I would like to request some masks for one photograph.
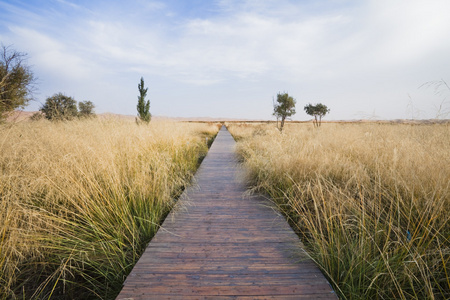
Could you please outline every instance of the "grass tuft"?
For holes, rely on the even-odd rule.
[[[155,121],[148,126],[138,126],[132,122],[109,119],[96,119],[79,121],[52,123],[44,120],[0,126],[0,298],[17,299],[112,299],[118,294],[126,277],[155,233],[198,167],[199,159],[205,155],[208,148],[205,137],[213,138],[219,129],[215,124],[203,124],[164,122]]]
[[[249,172],[249,177],[255,189],[269,194],[301,237],[310,255],[319,265],[342,299],[450,299],[450,213],[450,129],[448,124],[419,125],[367,124],[323,124],[320,129],[315,129],[309,124],[289,124],[282,135],[273,125],[243,124],[231,124],[227,127],[238,141],[237,150]]]

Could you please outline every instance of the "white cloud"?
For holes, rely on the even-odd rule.
[[[372,1],[368,9],[368,14],[362,28],[357,31],[362,31],[367,37],[367,44],[371,45],[370,49],[362,49],[367,56],[374,57],[374,64],[413,64],[423,59],[432,54],[434,50],[443,46],[448,48],[449,42],[447,38],[450,27],[450,20],[447,16],[450,6],[450,2],[446,1]]]
[[[9,34],[0,28],[0,36],[5,36],[30,54],[34,65],[49,78],[64,80],[68,87],[74,79],[78,85],[69,87],[88,95],[94,81],[106,89],[110,85],[116,92],[108,95],[108,99],[99,99],[100,106],[106,111],[113,98],[118,107],[126,107],[126,94],[135,92],[134,80],[146,75],[159,83],[151,92],[185,106],[179,96],[188,97],[203,104],[196,106],[200,111],[191,111],[191,115],[219,115],[224,111],[201,111],[203,106],[213,109],[220,105],[203,105],[212,98],[228,102],[226,107],[239,107],[255,117],[270,117],[271,97],[279,91],[288,90],[301,102],[314,100],[330,103],[333,118],[352,118],[357,111],[375,112],[383,117],[401,117],[405,112],[409,93],[414,95],[419,85],[427,81],[450,77],[450,63],[447,57],[450,50],[450,19],[446,16],[450,8],[450,2],[446,0],[416,1],[329,1],[319,2],[221,0],[193,18],[166,3],[142,1],[128,2],[117,8],[107,2],[85,7],[63,0],[59,0],[70,13],[59,12],[55,15],[42,9],[37,14],[0,2],[18,21],[6,21]],[[416,100],[425,107],[426,114],[432,114],[430,100],[423,96]],[[269,105],[254,106],[259,101],[266,101]],[[31,21],[18,16],[23,14],[30,16]],[[184,93],[171,87],[184,88]],[[299,109],[298,118],[305,118]],[[190,107],[181,110],[187,114]],[[129,104],[131,113],[135,106]],[[95,92],[101,98],[101,92]]]
[[[58,2],[64,5],[66,5],[72,8],[76,9],[80,9],[81,7],[78,5],[72,2],[64,0],[55,0]]]
[[[17,36],[17,42],[25,48],[31,47],[26,45],[32,45],[32,51],[31,58],[34,64],[39,66],[40,71],[52,73],[55,76],[59,76],[64,77],[70,80],[76,79],[78,80],[89,77],[94,69],[92,63],[86,61],[81,57],[76,55],[68,45],[39,32],[28,28],[16,27],[11,27],[10,29],[13,34]]]

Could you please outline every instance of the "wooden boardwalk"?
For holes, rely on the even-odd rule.
[[[169,215],[126,280],[123,288],[117,299],[304,299],[337,299],[332,289],[318,268],[304,253],[301,242],[282,216],[276,213],[269,202],[262,197],[245,195],[246,188],[242,178],[242,171],[239,167],[234,155],[234,139],[223,126],[195,177],[196,184],[186,190],[175,208]]]

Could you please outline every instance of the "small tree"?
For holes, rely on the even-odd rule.
[[[282,132],[286,118],[291,116],[295,114],[296,113],[295,108],[296,100],[292,97],[287,94],[289,93],[278,93],[276,102],[274,102],[274,110],[273,114],[277,119],[277,125],[280,118],[281,122],[279,128],[280,132]]]
[[[85,117],[83,118],[95,117],[94,108],[95,108],[94,104],[90,101],[83,101],[78,103],[79,110],[78,115],[80,118]]]
[[[321,125],[321,121],[324,116],[331,110],[327,108],[327,106],[320,103],[315,105],[309,104],[304,107],[305,112],[309,115],[314,116],[314,120],[313,123],[315,127],[319,127]]]
[[[138,85],[139,94],[138,99],[137,109],[138,115],[139,120],[144,122],[149,123],[151,119],[151,115],[149,111],[150,107],[150,103],[149,99],[146,103],[145,98],[147,94],[148,88],[144,88],[144,80],[142,76]]]
[[[77,102],[72,97],[66,96],[61,93],[57,93],[52,96],[47,98],[45,104],[39,109],[45,116],[49,120],[69,120],[77,117],[78,113],[77,106]]]
[[[18,108],[24,108],[32,98],[32,93],[34,85],[35,79],[33,74],[29,68],[25,63],[26,54],[18,52],[2,45],[0,51],[0,122],[9,113]]]

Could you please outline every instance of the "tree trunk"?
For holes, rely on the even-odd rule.
[[[281,119],[280,132],[282,132],[284,125],[285,121],[285,117],[282,117]]]

